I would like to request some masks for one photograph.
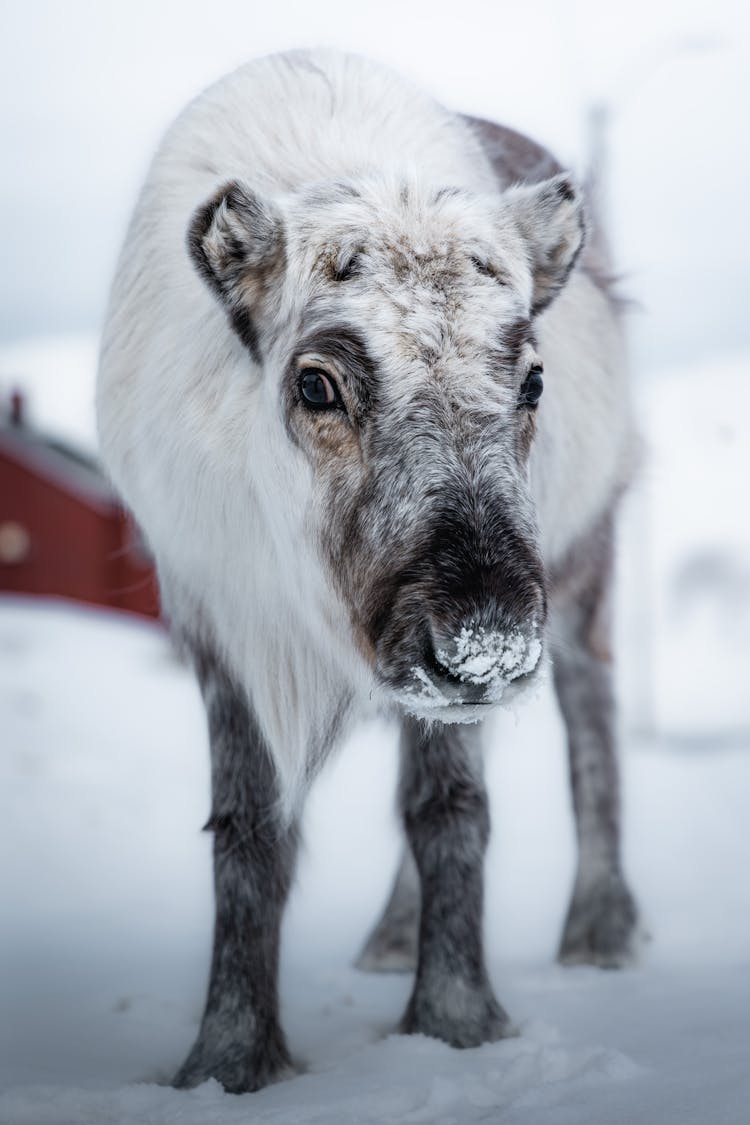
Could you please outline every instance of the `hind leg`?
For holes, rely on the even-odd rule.
[[[619,774],[617,761],[616,718],[610,650],[611,631],[609,607],[613,565],[612,522],[609,518],[590,541],[581,579],[554,608],[550,623],[555,688],[567,731],[570,776],[575,817],[578,855],[574,887],[557,958],[564,963],[589,963],[613,968],[631,961],[636,951],[638,924],[637,908],[622,871]]]
[[[420,910],[419,875],[411,850],[404,844],[397,874],[390,896],[379,920],[368,937],[356,961],[356,967],[364,971],[375,972],[407,972],[416,969]]]

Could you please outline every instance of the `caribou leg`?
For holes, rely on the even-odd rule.
[[[291,1062],[279,1021],[277,983],[281,916],[291,882],[297,845],[297,830],[280,822],[276,810],[277,789],[274,768],[251,710],[242,694],[210,653],[196,652],[196,665],[207,711],[212,761],[212,814],[206,827],[214,832],[215,919],[213,952],[207,998],[197,1040],[173,1081],[177,1087],[191,1087],[215,1077],[229,1093],[257,1090],[290,1070]]]
[[[357,968],[371,972],[405,972],[416,969],[420,907],[419,874],[410,848],[405,843],[392,890],[381,917],[369,935],[355,963]]]
[[[570,776],[577,834],[578,857],[574,887],[557,958],[564,963],[589,963],[612,968],[628,963],[635,955],[638,930],[637,908],[623,875],[621,856],[620,796],[616,738],[616,718],[610,650],[611,628],[609,608],[613,562],[611,519],[598,529],[590,545],[587,580],[553,609],[550,624],[555,688],[567,730]]]
[[[495,998],[485,966],[483,943],[483,863],[489,832],[489,812],[477,726],[434,726],[429,730],[416,719],[403,720],[400,799],[406,834],[420,878],[421,900],[417,967],[413,991],[401,1023],[401,1031],[437,1037],[456,1047],[469,1047],[515,1033],[509,1018]]]

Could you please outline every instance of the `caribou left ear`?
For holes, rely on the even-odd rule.
[[[263,315],[269,291],[283,274],[286,256],[283,220],[275,208],[246,186],[235,181],[223,186],[204,204],[197,209],[188,228],[187,248],[197,271],[224,306],[232,326],[248,348],[256,361],[260,359],[258,332],[255,326],[256,318]]]
[[[565,284],[583,245],[585,236],[585,223],[582,193],[569,175],[564,173],[537,184],[509,189],[503,196],[506,212],[517,228],[529,255],[533,282],[531,315],[536,315],[548,306]]]

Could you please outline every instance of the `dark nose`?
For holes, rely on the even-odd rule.
[[[429,624],[428,639],[425,649],[425,667],[438,686],[450,687],[466,701],[477,701],[497,694],[510,683],[534,672],[541,658],[542,648],[541,625],[533,617],[518,625],[488,622],[470,616],[451,628],[433,621]]]
[[[434,645],[432,630],[428,630],[428,636],[424,646],[423,659],[424,667],[433,683],[445,693],[466,702],[477,703],[484,701],[485,695],[485,688],[483,684],[475,684],[463,678],[459,672],[453,670],[449,663],[445,663],[445,651],[441,648],[439,657]]]

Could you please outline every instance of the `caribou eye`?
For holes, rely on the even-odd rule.
[[[542,375],[543,369],[541,365],[535,365],[529,371],[521,387],[519,401],[520,406],[536,407],[541,397],[544,385]]]
[[[310,367],[302,370],[299,383],[302,396],[305,405],[313,409],[329,409],[343,405],[338,390],[332,378],[322,369]]]

